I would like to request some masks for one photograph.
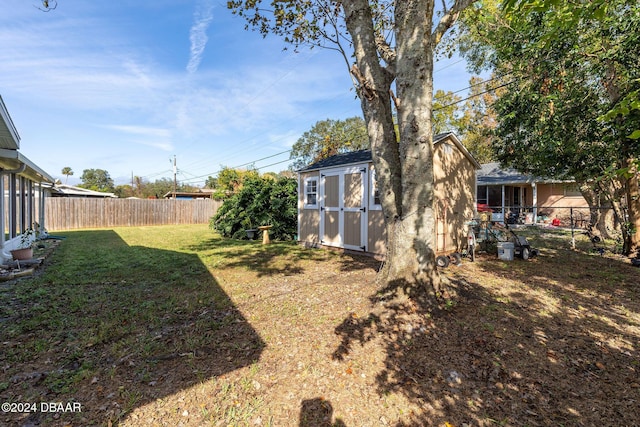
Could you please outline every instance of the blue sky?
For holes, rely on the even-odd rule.
[[[73,0],[60,0],[56,9],[46,13],[37,9],[39,0],[4,0],[0,20],[0,93],[21,137],[21,152],[51,175],[65,181],[61,168],[68,166],[75,172],[68,183],[77,183],[84,169],[106,169],[117,185],[130,183],[132,174],[150,181],[162,178],[173,178],[172,164],[175,155],[179,181],[201,186],[208,175],[216,175],[222,165],[234,167],[253,162],[262,172],[286,170],[291,145],[320,119],[343,119],[362,114],[344,63],[337,53],[324,50],[283,51],[284,43],[274,35],[264,39],[257,33],[244,30],[244,21],[229,12],[222,1],[202,0],[140,0],[133,2],[101,2]],[[454,91],[467,87],[469,76],[463,63],[456,58],[435,63],[435,88]]]

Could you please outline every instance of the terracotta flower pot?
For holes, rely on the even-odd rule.
[[[32,259],[33,257],[33,248],[29,247],[27,248],[18,249],[12,250],[10,251],[14,260],[25,260]]]

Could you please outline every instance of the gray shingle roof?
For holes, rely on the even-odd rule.
[[[481,164],[481,169],[477,171],[477,185],[513,184],[530,183],[536,181],[533,176],[523,174],[512,168],[502,168],[498,162],[492,162],[492,163]]]
[[[537,176],[523,174],[512,168],[502,168],[498,162],[493,162],[491,163],[482,164],[480,170],[477,171],[477,185],[513,185],[522,184],[543,183],[551,183],[574,182],[574,179],[564,179],[544,178]]]
[[[368,162],[372,160],[371,150],[362,150],[338,154],[318,161],[299,170],[299,172],[341,166],[358,163]]]

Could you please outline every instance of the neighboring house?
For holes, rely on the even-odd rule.
[[[114,198],[118,197],[113,193],[101,192],[88,189],[65,184],[57,184],[52,190],[52,197],[71,197],[94,198]]]
[[[20,137],[0,96],[0,186],[4,191],[0,192],[0,261],[11,259],[11,255],[9,251],[18,247],[20,243],[20,235],[38,224],[38,229],[44,229],[46,222],[44,205],[46,196],[54,182],[52,177],[18,151],[20,147]]]
[[[477,186],[476,199],[479,206],[485,205],[492,210],[492,220],[502,222],[506,220],[510,222],[517,217],[523,217],[525,223],[539,222],[557,217],[567,224],[572,209],[583,212],[588,208],[588,204],[581,194],[575,182],[571,180],[561,180],[545,179],[523,174],[511,168],[502,168],[498,162],[483,164],[481,168],[477,173]]]
[[[212,198],[214,191],[213,189],[199,189],[198,191],[192,192],[174,192],[167,192],[162,198],[171,198],[182,199],[208,199]]]
[[[325,246],[365,252],[376,255],[384,255],[386,251],[386,232],[370,150],[363,150],[338,155],[319,161],[298,171],[298,239],[300,243],[310,247]],[[480,166],[453,133],[434,135],[434,195],[437,225],[434,238],[437,253],[449,253],[463,249],[466,244],[466,223],[473,218],[476,171]]]

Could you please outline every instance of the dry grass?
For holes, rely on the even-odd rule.
[[[580,240],[581,251],[569,251],[567,238],[556,231],[535,232],[531,237],[542,256],[530,261],[501,262],[491,255],[443,271],[458,288],[459,298],[439,310],[422,298],[404,299],[393,285],[379,290],[372,284],[379,264],[372,259],[295,247],[289,244],[262,245],[221,239],[200,226],[70,232],[41,276],[0,287],[1,356],[0,400],[10,402],[76,401],[82,405],[82,413],[0,413],[0,423],[5,425],[238,426],[276,426],[543,425],[637,425],[640,396],[640,335],[639,270],[613,256],[589,255],[588,246]]]

